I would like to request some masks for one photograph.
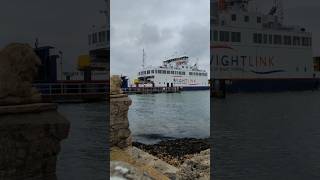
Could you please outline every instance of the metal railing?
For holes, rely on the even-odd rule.
[[[152,93],[169,93],[180,92],[182,88],[180,87],[129,87],[127,88],[122,88],[122,90],[126,93],[141,93],[145,94]]]
[[[64,83],[66,82],[61,83],[57,82],[59,83],[37,83],[33,84],[33,88],[34,87],[43,95],[69,95],[67,94],[74,95],[97,94],[107,94],[109,87],[107,83],[87,83],[83,82],[77,83]]]

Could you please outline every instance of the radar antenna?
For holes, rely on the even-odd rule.
[[[99,11],[100,13],[105,15],[106,19],[108,25],[109,23],[109,13],[110,1],[108,0],[104,0],[106,5],[105,8],[105,9]]]
[[[283,4],[282,0],[274,0],[274,4],[269,13],[271,15],[275,15],[278,19],[279,23],[281,23],[282,25],[284,18],[284,13]]]

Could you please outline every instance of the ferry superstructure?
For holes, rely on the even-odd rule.
[[[197,64],[189,65],[189,58],[186,56],[183,56],[175,58],[164,60],[162,66],[152,66],[144,68],[142,71],[138,72],[138,77],[141,86],[146,85],[153,87],[180,87],[184,90],[205,90],[209,89],[208,82],[208,73],[204,70],[200,70]]]
[[[314,70],[312,54],[312,33],[299,26],[287,26],[283,24],[283,12],[280,0],[276,1],[275,6],[271,8],[270,12],[266,14],[249,9],[250,0],[225,0],[213,1],[211,2],[211,33],[210,37],[211,47],[211,73],[212,85],[219,88],[222,87],[229,91],[269,91],[307,89],[311,89],[318,85],[318,79]]]

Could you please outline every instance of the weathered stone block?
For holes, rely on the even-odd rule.
[[[124,148],[131,145],[131,132],[129,128],[128,114],[129,106],[130,106],[132,102],[130,98],[126,95],[122,94],[117,94],[119,95],[111,95],[110,98],[110,145],[113,146],[117,146],[121,148]]]
[[[56,178],[56,163],[57,157],[60,151],[60,142],[68,136],[70,124],[66,119],[57,112],[57,106],[54,104],[30,104],[26,105],[6,106],[0,106],[0,180],[24,179],[55,180]]]

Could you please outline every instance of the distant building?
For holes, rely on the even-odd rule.
[[[52,83],[57,81],[57,60],[59,57],[58,55],[54,54],[53,54],[52,50],[55,48],[51,46],[44,46],[42,47],[38,47],[34,49],[35,53],[37,54],[41,61],[41,64],[38,70],[38,74],[35,80],[36,83]]]

